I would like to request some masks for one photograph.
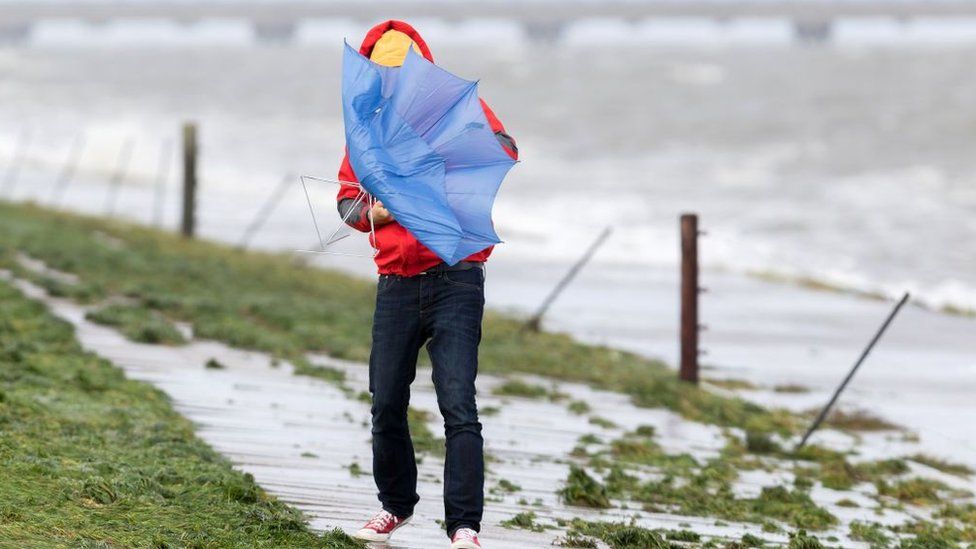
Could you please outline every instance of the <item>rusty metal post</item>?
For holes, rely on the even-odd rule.
[[[699,288],[698,245],[698,217],[694,214],[683,214],[680,219],[681,245],[681,291],[680,334],[680,369],[679,376],[681,380],[693,383],[698,383],[699,333],[698,306]]]
[[[193,238],[195,231],[195,221],[197,178],[197,127],[195,123],[189,122],[183,125],[182,133],[183,143],[183,201],[181,231],[183,236],[187,238]]]

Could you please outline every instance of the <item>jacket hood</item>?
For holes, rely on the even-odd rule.
[[[434,62],[432,55],[426,43],[417,31],[412,26],[405,22],[397,20],[389,20],[372,27],[366,34],[359,50],[359,54],[369,58],[375,45],[385,32],[392,30],[400,31],[410,37],[417,46],[424,57],[430,62]]]

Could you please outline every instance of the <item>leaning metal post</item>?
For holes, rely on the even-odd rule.
[[[19,181],[19,177],[29,149],[33,134],[31,129],[27,128],[22,131],[19,136],[15,152],[6,170],[2,184],[0,184],[0,195],[13,199],[14,190]]]
[[[263,205],[252,221],[246,228],[242,236],[238,245],[242,249],[246,249],[255,233],[262,227],[267,219],[275,209],[294,178],[294,175],[289,173],[281,180],[279,184],[268,197]]]
[[[161,144],[156,177],[154,188],[153,209],[153,225],[160,226],[163,224],[166,189],[173,157],[173,144],[171,140],[165,139]]]
[[[525,327],[533,331],[539,331],[542,318],[552,303],[591,258],[612,232],[612,226],[607,226],[600,234],[579,259],[556,285],[540,306],[534,315],[526,322]]]
[[[85,146],[86,140],[85,134],[81,133],[75,137],[63,167],[53,188],[50,200],[53,206],[60,207],[64,195],[71,183],[76,172]]]
[[[105,204],[105,215],[110,217],[114,215],[117,198],[120,187],[126,175],[135,143],[134,137],[129,136],[124,141],[118,153],[116,169],[111,178]]]
[[[805,445],[812,434],[821,424],[825,419],[843,391],[872,350],[875,345],[880,339],[902,307],[908,302],[910,295],[907,291],[896,305],[862,353],[856,363],[842,382],[835,391],[832,397],[824,407],[804,435],[802,439],[794,450],[799,450]]]

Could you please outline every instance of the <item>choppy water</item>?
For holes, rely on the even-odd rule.
[[[774,43],[717,47],[707,39],[679,46],[622,37],[613,25],[579,24],[559,43],[542,45],[525,40],[509,25],[430,23],[429,40],[438,62],[456,73],[482,80],[482,92],[519,141],[523,160],[506,181],[495,210],[507,256],[570,262],[604,224],[619,229],[598,260],[626,264],[672,265],[676,262],[675,225],[679,211],[699,211],[710,234],[703,245],[706,264],[734,271],[755,271],[818,279],[856,289],[894,294],[908,287],[931,305],[976,309],[976,77],[976,45],[916,45],[800,47]],[[190,117],[202,124],[205,187],[220,190],[228,212],[250,212],[286,171],[333,176],[343,145],[337,86],[342,35],[358,43],[359,28],[347,22],[308,25],[296,47],[259,46],[222,40],[164,46],[136,26],[97,47],[67,31],[36,30],[32,47],[0,50],[0,176],[27,130],[31,136],[28,157],[61,164],[74,137],[83,131],[87,138],[80,170],[111,172],[121,141],[133,135],[136,144],[127,186],[147,186],[156,173],[161,142],[175,139],[177,123]],[[216,25],[206,37],[236,35]]]
[[[545,327],[675,362],[677,351],[677,214],[698,210],[709,233],[702,243],[708,292],[702,300],[706,378],[745,378],[763,386],[796,382],[814,389],[808,396],[773,402],[801,409],[825,401],[891,305],[741,276],[752,271],[821,279],[857,289],[895,294],[908,287],[931,305],[976,309],[973,245],[976,228],[974,64],[976,41],[937,45],[914,34],[855,33],[829,47],[800,47],[755,28],[734,40],[705,32],[671,36],[665,45],[649,24],[640,37],[620,33],[620,24],[581,22],[556,44],[534,45],[511,24],[451,24],[417,21],[440,63],[463,76],[482,79],[482,92],[519,140],[523,162],[510,173],[496,204],[495,221],[504,240],[490,261],[487,294],[490,306],[530,313],[598,231],[610,223],[618,230],[546,316]],[[338,91],[341,36],[358,37],[364,30],[342,21],[303,25],[298,46],[255,46],[239,24],[219,23],[177,29],[110,24],[93,34],[90,29],[40,28],[27,48],[0,49],[0,197],[52,202],[61,169],[77,136],[85,135],[79,170],[64,194],[65,207],[152,221],[160,151],[176,143],[181,120],[200,121],[203,162],[198,231],[205,237],[234,243],[286,172],[334,175],[343,147]],[[972,435],[976,320],[906,308],[841,400],[841,407],[868,409],[918,432],[931,451],[976,465]],[[310,248],[315,238],[302,190],[293,177],[286,194],[252,244],[263,249]],[[178,220],[177,167],[171,154],[162,219],[171,228]],[[312,187],[322,226],[337,225],[331,186]],[[133,156],[114,200],[110,182],[125,140],[134,143]],[[363,257],[325,256],[316,261],[367,275],[373,264]],[[26,143],[27,161],[12,185],[11,159]],[[364,237],[342,240],[343,251],[367,251]]]

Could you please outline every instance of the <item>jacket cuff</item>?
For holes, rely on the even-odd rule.
[[[344,198],[337,203],[337,207],[340,217],[344,219],[346,224],[353,228],[363,232],[369,231],[370,225],[368,216],[369,214],[369,207],[366,202],[362,201],[358,202],[351,198]]]

